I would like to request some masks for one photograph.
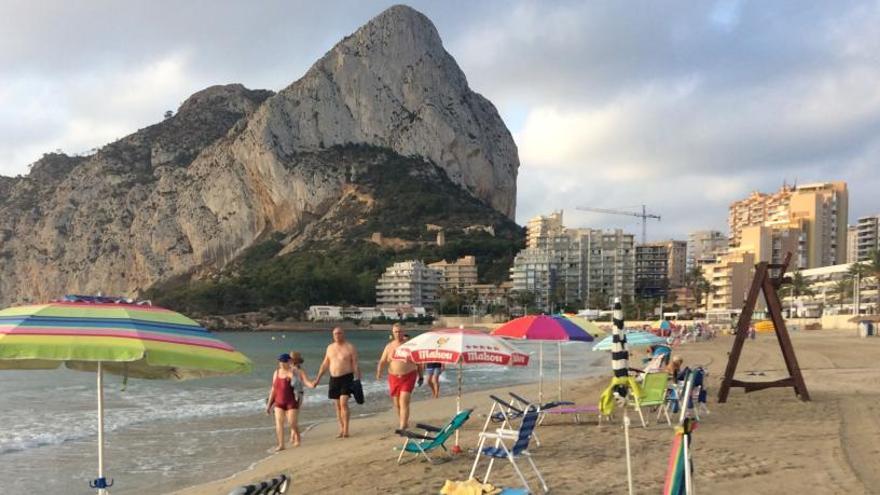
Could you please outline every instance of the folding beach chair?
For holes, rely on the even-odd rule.
[[[535,407],[538,411],[539,415],[538,426],[542,425],[547,413],[553,413],[553,411],[559,408],[570,409],[576,406],[575,402],[567,401],[553,401],[542,404],[538,404],[513,392],[508,392],[510,396],[514,399],[516,405],[524,409],[530,405]],[[576,416],[576,422],[579,422],[579,417]],[[541,442],[536,442],[539,447]]]
[[[415,453],[417,457],[421,453],[432,465],[434,461],[428,453],[438,448],[442,448],[446,452],[445,442],[469,419],[473,409],[465,409],[458,413],[444,427],[437,427],[417,422],[416,427],[424,431],[422,433],[418,433],[407,430],[397,430],[398,435],[405,437],[403,445],[400,449],[400,454],[397,461],[399,465],[405,452]]]
[[[510,463],[526,490],[530,490],[528,482],[516,462],[516,458],[525,458],[529,463],[541,484],[542,488],[545,493],[549,491],[548,486],[537,468],[528,451],[528,445],[534,429],[537,424],[539,414],[536,408],[530,406],[525,410],[519,430],[513,430],[500,428],[494,433],[484,432],[480,434],[482,444],[486,439],[495,440],[494,446],[483,447],[478,452],[468,478],[473,478],[481,456],[486,456],[490,459],[483,481],[488,481],[495,459],[507,459]],[[507,442],[515,442],[509,447]]]
[[[228,495],[281,495],[286,494],[291,483],[291,478],[284,474],[278,476],[269,480],[239,487],[232,490]]]
[[[508,402],[494,395],[489,394],[493,403],[483,427],[481,433],[486,432],[489,428],[490,423],[494,423],[498,424],[498,428],[511,429],[515,428],[513,421],[520,419],[525,415],[524,409],[530,404],[526,403],[522,408],[517,407],[516,403],[512,401]],[[537,446],[540,446],[540,440],[536,432],[532,431],[532,436],[535,440]],[[481,439],[476,450],[482,449],[485,441]]]
[[[642,393],[638,396],[632,395],[628,398],[628,405],[632,406],[639,414],[643,427],[647,427],[642,410],[643,407],[658,407],[657,420],[664,412],[668,424],[671,425],[671,420],[668,413],[668,408],[664,407],[666,405],[667,389],[669,377],[666,372],[645,373],[641,388]]]

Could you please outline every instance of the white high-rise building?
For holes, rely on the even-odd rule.
[[[555,212],[547,217],[537,217],[528,223],[528,247],[518,254],[511,269],[512,288],[514,292],[533,292],[536,304],[547,311],[559,309],[551,306],[551,302],[588,305],[592,302],[603,307],[607,306],[613,297],[632,297],[634,293],[634,236],[620,230],[608,231],[593,229],[566,229],[562,224],[562,212]]]
[[[376,287],[377,305],[382,306],[402,306],[407,305],[418,307],[432,308],[436,300],[438,288],[441,283],[442,276],[441,271],[427,267],[423,262],[415,260],[395,263],[385,271],[378,281]]]
[[[880,214],[868,216],[858,218],[855,254],[856,258],[852,261],[864,261],[870,258],[872,251],[876,250],[880,250]]]

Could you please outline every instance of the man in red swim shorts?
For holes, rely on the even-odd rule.
[[[392,329],[392,341],[386,346],[378,363],[376,377],[380,379],[384,367],[388,365],[388,375],[389,393],[399,421],[399,429],[405,430],[408,425],[410,402],[411,394],[418,379],[420,385],[423,381],[422,368],[409,360],[393,359],[395,350],[406,340],[403,330],[399,324],[393,324]]]

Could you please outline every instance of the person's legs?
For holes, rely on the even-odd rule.
[[[344,438],[349,436],[349,408],[348,404],[349,396],[347,395],[341,395],[338,401],[339,406],[339,410],[341,418],[342,432],[342,437]]]
[[[393,409],[398,419],[399,421],[400,419],[400,410],[401,412],[400,405],[400,396],[398,395],[392,395],[390,398],[392,403]]]
[[[284,415],[285,411],[280,408],[276,407],[274,408],[275,420],[275,424],[277,443],[275,450],[279,451],[284,449],[284,433],[283,429],[284,421]]]
[[[403,430],[407,429],[408,425],[409,413],[410,399],[411,395],[410,392],[401,391],[398,398],[399,410],[399,428]]]
[[[341,395],[339,399],[334,399],[337,420],[339,429],[339,433],[337,434],[337,438],[340,438],[344,436],[345,429],[344,422],[344,418],[341,400],[342,399]]]
[[[428,379],[429,385],[431,389],[433,398],[439,398],[439,374],[433,372]]]
[[[288,415],[288,421],[290,425],[291,433],[291,442],[293,446],[300,446],[300,432],[298,424],[298,409],[292,409],[287,411]]]

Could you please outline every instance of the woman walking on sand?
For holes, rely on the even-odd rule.
[[[290,353],[291,359],[291,369],[293,376],[291,384],[298,407],[297,409],[293,410],[293,421],[291,429],[291,443],[295,446],[300,446],[300,431],[298,423],[298,414],[304,403],[304,390],[306,386],[311,386],[311,382],[306,371],[301,366],[304,362],[301,353],[293,351]]]
[[[296,375],[305,380],[306,385],[312,386],[301,370],[295,370],[290,366],[291,356],[285,353],[280,355],[278,359],[278,367],[273,374],[266,410],[268,416],[274,408],[277,445],[273,450],[277,452],[285,449],[284,434],[284,427],[285,419],[291,429],[291,436],[294,446],[299,445],[299,434],[296,422],[299,404],[292,388],[291,383]]]

